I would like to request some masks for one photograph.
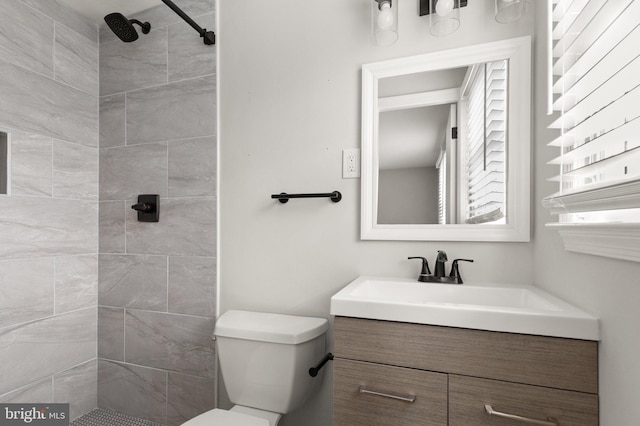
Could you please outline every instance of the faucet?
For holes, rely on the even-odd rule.
[[[437,255],[435,268],[434,275],[437,278],[441,278],[445,277],[445,263],[446,263],[448,259],[445,251],[443,251],[439,250]]]
[[[439,249],[436,259],[434,274],[431,274],[427,259],[423,257],[408,257],[408,259],[422,259],[422,269],[417,281],[428,282],[450,284],[463,284],[463,281],[459,271],[458,262],[462,261],[469,262],[475,262],[471,259],[454,259],[451,268],[449,276],[446,276],[445,269],[445,265],[448,259],[445,251]]]

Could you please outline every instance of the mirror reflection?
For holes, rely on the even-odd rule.
[[[504,224],[508,213],[506,196],[507,140],[508,58],[463,67],[382,78],[378,81],[378,117],[377,224]]]

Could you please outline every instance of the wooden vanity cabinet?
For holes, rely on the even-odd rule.
[[[435,425],[469,426],[482,425],[516,426],[527,423],[486,414],[485,405],[489,405],[497,412],[556,423],[561,426],[598,426],[597,342],[580,340],[363,319],[336,316],[334,335],[334,426]],[[361,387],[377,393],[361,392]],[[406,399],[414,396],[413,403]]]

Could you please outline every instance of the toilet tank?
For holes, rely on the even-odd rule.
[[[322,376],[311,377],[308,373],[309,368],[314,366],[325,356],[325,333],[328,328],[328,320],[319,318],[232,310],[226,312],[217,320],[214,334],[216,338],[217,350],[222,374],[230,401],[235,404],[285,414],[302,405],[320,384]]]

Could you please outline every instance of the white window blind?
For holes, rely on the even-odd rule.
[[[467,119],[466,158],[466,187],[467,191],[465,223],[495,223],[506,216],[505,183],[505,144],[506,126],[507,60],[502,60],[474,66],[474,73],[466,97]]]
[[[558,228],[565,239],[565,247],[570,250],[640,261],[640,248],[636,254],[627,252],[627,243],[611,240],[618,230],[629,240],[635,237],[640,222],[640,1],[622,0],[556,0],[552,6],[550,31],[553,44],[550,49],[553,78],[551,91],[553,110],[560,115],[549,127],[559,129],[559,135],[548,145],[558,147],[558,156],[549,162],[557,167],[557,172],[550,180],[558,182],[558,192],[544,199],[543,204],[558,216],[558,223],[549,225]],[[606,234],[603,225],[618,229],[611,231],[607,241],[591,237],[590,232]]]
[[[438,224],[446,224],[447,212],[447,156],[446,151],[441,151],[439,159],[435,167],[438,169]]]

